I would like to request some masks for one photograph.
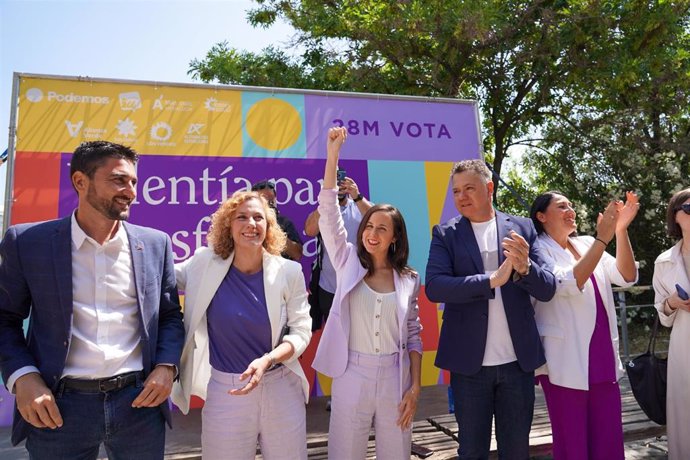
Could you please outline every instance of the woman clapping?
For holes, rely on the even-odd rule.
[[[626,202],[612,201],[598,217],[596,237],[576,236],[576,214],[570,201],[560,192],[548,192],[541,195],[534,201],[530,214],[537,230],[542,248],[554,259],[557,284],[556,295],[548,302],[535,301],[535,317],[545,351],[547,363],[537,370],[538,380],[544,391],[553,433],[553,451],[555,459],[594,459],[623,460],[624,454],[620,391],[617,381],[624,374],[618,351],[617,320],[611,285],[630,286],[637,280],[637,269],[627,230],[639,210],[638,197],[630,191],[626,195]],[[606,253],[606,247],[616,238],[616,257]]]

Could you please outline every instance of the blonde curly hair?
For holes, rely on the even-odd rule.
[[[285,233],[278,224],[275,211],[268,205],[267,201],[256,192],[244,191],[237,191],[219,206],[218,210],[211,215],[211,224],[207,238],[208,243],[213,249],[215,253],[224,259],[228,258],[234,249],[234,242],[232,238],[231,227],[232,222],[239,206],[252,199],[260,201],[266,218],[266,234],[262,245],[266,251],[274,255],[280,255],[285,248],[287,237]]]

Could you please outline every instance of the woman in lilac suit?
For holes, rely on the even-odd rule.
[[[328,135],[328,153],[322,190],[319,196],[319,225],[324,243],[337,274],[337,286],[331,311],[313,363],[314,369],[333,378],[328,457],[332,460],[365,458],[369,433],[373,422],[376,434],[376,455],[378,459],[409,459],[411,447],[411,426],[416,409],[421,383],[421,358],[422,350],[417,300],[421,278],[407,264],[409,249],[404,219],[398,210],[390,205],[374,205],[363,217],[359,227],[356,246],[348,242],[337,202],[336,175],[339,152],[346,137],[346,128],[330,128]]]

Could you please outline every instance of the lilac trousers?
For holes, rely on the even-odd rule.
[[[553,433],[553,452],[554,460],[624,460],[624,444],[622,424],[622,411],[620,390],[617,382],[590,385],[590,389],[586,391],[568,388],[552,384],[546,375],[539,375],[538,380],[544,391]]]
[[[392,460],[409,459],[411,450],[411,430],[403,430],[396,425],[399,415],[398,407],[401,401],[399,381],[400,377],[398,355],[368,355],[350,351],[347,368],[342,376],[334,379],[332,387],[332,396],[328,448],[328,460],[356,460],[366,458],[367,447],[370,431],[373,425],[375,432],[376,458],[380,460]],[[408,388],[411,382],[405,382],[402,388]]]
[[[202,456],[203,460],[221,459],[254,460],[258,441],[264,459],[302,459],[307,460],[306,423],[306,408],[300,378],[286,367],[282,366],[265,374],[256,388],[247,395],[236,396],[228,394],[228,390],[243,388],[248,381],[239,381],[240,374],[226,373],[213,369],[207,391],[207,397],[202,412]]]

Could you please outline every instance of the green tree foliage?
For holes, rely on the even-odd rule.
[[[256,26],[268,26],[281,17],[296,29],[295,45],[304,50],[303,56],[292,60],[282,53],[270,49],[259,55],[237,52],[222,44],[213,48],[204,60],[191,62],[191,73],[202,80],[238,83],[248,85],[267,84],[278,86],[412,95],[478,99],[482,108],[486,151],[492,159],[494,171],[500,173],[510,144],[541,122],[540,110],[552,102],[554,84],[562,81],[567,70],[562,64],[568,49],[562,41],[572,33],[573,17],[560,1],[493,0],[489,1],[434,0],[385,1],[381,0],[346,0],[337,2],[318,0],[257,0],[258,7],[250,13],[249,20]],[[293,69],[303,77],[293,79]],[[289,70],[284,78],[282,69]]]
[[[665,215],[667,202],[672,193],[690,185],[690,43],[688,2],[619,1],[606,3],[608,10],[604,17],[593,18],[581,32],[578,41],[580,61],[570,72],[568,84],[561,87],[561,96],[546,117],[541,129],[544,136],[536,142],[537,148],[528,155],[532,175],[541,189],[554,188],[562,190],[579,206],[582,231],[593,232],[597,214],[610,198],[623,198],[624,190],[636,190],[641,197],[641,210],[630,231],[637,258],[642,262],[641,283],[650,284],[655,257],[674,242],[665,237]]]
[[[247,18],[256,27],[268,27],[280,18],[295,28],[294,42],[282,49],[271,47],[258,54],[234,50],[224,42],[213,47],[204,59],[191,61],[190,74],[203,81],[250,85],[477,99],[481,107],[485,152],[494,169],[529,202],[540,190],[560,189],[578,205],[582,233],[592,233],[597,213],[611,197],[623,197],[623,190],[634,189],[641,195],[642,210],[630,233],[643,267],[641,283],[650,283],[654,257],[671,243],[664,237],[663,218],[666,201],[672,192],[688,184],[690,137],[690,53],[688,32],[689,0],[340,0],[255,0],[256,7]],[[504,186],[497,200],[500,208],[526,214],[522,206]],[[503,164],[512,148],[520,145],[528,149],[512,171],[503,172]]]

